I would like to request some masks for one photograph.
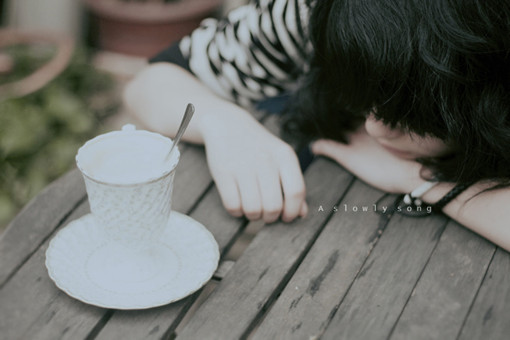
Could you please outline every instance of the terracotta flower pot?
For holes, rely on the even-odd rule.
[[[191,32],[205,18],[211,15],[222,4],[223,0],[182,0],[170,3],[156,2],[132,2],[117,0],[84,0],[96,19],[98,34],[98,40],[100,47],[106,50],[145,57],[149,57]]]

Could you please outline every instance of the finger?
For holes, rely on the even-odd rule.
[[[247,176],[249,175],[238,178],[237,183],[241,200],[242,210],[245,216],[250,220],[257,220],[261,218],[262,214],[262,208],[261,197],[257,180],[254,175]]]
[[[228,212],[233,216],[237,217],[241,217],[243,214],[241,203],[241,200],[237,184],[233,177],[227,176],[223,176],[216,179],[215,180],[218,191],[222,200],[223,205]]]
[[[283,207],[283,200],[281,186],[279,176],[276,168],[269,171],[260,170],[262,171],[258,178],[263,210],[262,217],[265,223],[271,223],[276,221],[282,213]]]
[[[332,157],[336,155],[340,152],[347,150],[348,146],[344,144],[329,140],[322,139],[315,142],[311,145],[311,149],[314,154],[323,156]]]
[[[280,166],[280,179],[284,197],[284,205],[282,219],[285,222],[289,222],[295,219],[300,213],[302,204],[303,204],[305,196],[305,185],[302,173],[301,172],[297,158],[294,153],[292,155],[281,159]]]

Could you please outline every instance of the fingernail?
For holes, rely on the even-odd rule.
[[[301,210],[300,216],[302,217],[306,217],[309,211],[308,206],[309,205],[305,202],[302,207]]]

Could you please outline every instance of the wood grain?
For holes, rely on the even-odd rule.
[[[204,339],[208,338],[229,339],[238,339],[248,332],[259,315],[264,312],[265,306],[271,303],[290,277],[302,258],[306,253],[327,220],[329,215],[321,212],[314,212],[309,217],[290,224],[276,223],[261,230],[233,267],[197,312],[178,337],[184,339]],[[338,166],[329,161],[321,159],[314,163],[308,170],[305,177],[308,190],[308,202],[315,202],[320,201],[332,206],[340,199],[353,178]],[[326,190],[333,187],[337,190]]]
[[[495,250],[493,245],[453,221],[450,221],[408,302],[393,332],[391,339],[456,339],[484,277]]]
[[[508,252],[498,248],[493,258],[475,301],[472,306],[470,313],[460,333],[459,340],[477,339],[495,340],[498,339],[508,339],[510,332],[510,265],[510,257]]]
[[[343,204],[350,206],[375,202],[382,193],[357,180],[340,204],[325,228],[284,290],[254,334],[251,339],[308,339],[321,334],[324,330],[350,286],[380,236],[378,232],[380,215],[372,210],[365,212],[344,211]]]
[[[84,182],[79,172],[76,168],[53,183],[40,193],[37,197],[30,201],[10,224],[0,238],[0,287],[2,287],[5,283],[15,272],[60,225],[64,222],[66,218],[73,209],[85,199],[86,195]]]
[[[444,228],[446,219],[441,216],[430,216],[426,218],[412,218],[396,214],[391,220],[348,292],[323,335],[323,339],[386,339],[391,331],[432,253]]]

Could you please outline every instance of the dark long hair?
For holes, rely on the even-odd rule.
[[[456,149],[451,155],[438,159],[419,159],[441,180],[462,183],[470,183],[484,179],[494,180],[503,185],[509,185],[510,168],[510,0],[319,0],[311,2],[310,37],[314,50],[309,69],[283,118],[285,135],[304,143],[317,138],[326,138],[347,142],[346,134],[359,126],[369,112],[376,108],[376,117],[391,126],[398,126],[423,136],[429,135],[440,138]]]

